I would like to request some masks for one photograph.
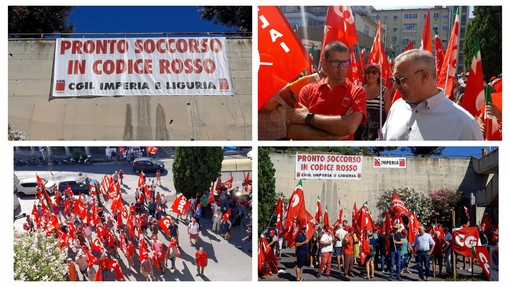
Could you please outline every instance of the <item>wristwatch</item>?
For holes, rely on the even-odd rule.
[[[306,117],[304,122],[305,122],[306,125],[310,126],[311,124],[312,119],[313,119],[315,114],[311,113],[308,113]]]

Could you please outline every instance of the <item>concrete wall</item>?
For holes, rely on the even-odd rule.
[[[384,191],[396,188],[408,187],[422,193],[427,194],[442,187],[461,191],[466,194],[472,193],[479,189],[484,188],[488,177],[474,173],[469,159],[424,158],[407,158],[407,169],[399,169],[373,168],[373,157],[364,155],[362,165],[362,180],[303,180],[303,187],[307,211],[314,213],[316,209],[317,196],[320,196],[322,208],[328,207],[329,218],[337,218],[339,210],[339,201],[344,210],[344,215],[350,220],[353,205],[355,201],[358,208],[367,200],[374,220],[380,216],[379,212],[376,207],[377,201]],[[290,197],[298,181],[294,179],[295,169],[295,154],[271,154],[271,160],[275,166],[276,192]]]
[[[140,96],[118,97],[56,98],[50,97],[55,45],[55,41],[50,39],[39,39],[35,40],[12,40],[8,42],[8,93],[9,123],[19,130],[24,131],[28,140],[252,140],[252,39],[227,39],[231,70],[235,92],[234,96]]]

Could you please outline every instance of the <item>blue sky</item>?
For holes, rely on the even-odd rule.
[[[460,158],[472,156],[479,158],[481,157],[482,152],[481,152],[483,148],[488,148],[490,151],[498,147],[486,147],[478,146],[480,147],[473,146],[455,147],[449,146],[444,149],[443,154],[437,157],[449,157]],[[401,152],[398,148],[397,150],[389,151],[382,154],[398,156],[406,155],[410,155],[410,153],[406,151],[407,152]]]
[[[69,23],[75,25],[75,33],[133,33],[156,32],[231,32],[235,30],[222,25],[216,25],[209,21],[201,20],[198,6],[79,6],[74,8],[70,15]]]

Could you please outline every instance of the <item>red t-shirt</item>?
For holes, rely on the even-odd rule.
[[[366,122],[366,93],[363,88],[355,85],[347,79],[345,83],[337,85],[332,91],[325,81],[326,77],[317,82],[304,86],[300,91],[296,105],[297,108],[299,103],[300,103],[307,107],[311,113],[325,115],[344,115],[350,107],[353,112],[359,112],[363,115],[361,123]],[[351,136],[345,140],[354,140],[354,135]]]
[[[197,251],[195,255],[197,264],[198,266],[205,267],[207,264],[208,255],[207,254],[204,250],[202,254],[201,255],[199,251]]]

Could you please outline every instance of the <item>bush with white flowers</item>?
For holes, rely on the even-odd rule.
[[[66,252],[58,247],[58,241],[52,237],[48,237],[43,233],[38,231],[33,233],[25,232],[21,232],[14,230],[14,280],[29,281],[62,281],[66,279],[67,270],[65,260],[67,256]]]

